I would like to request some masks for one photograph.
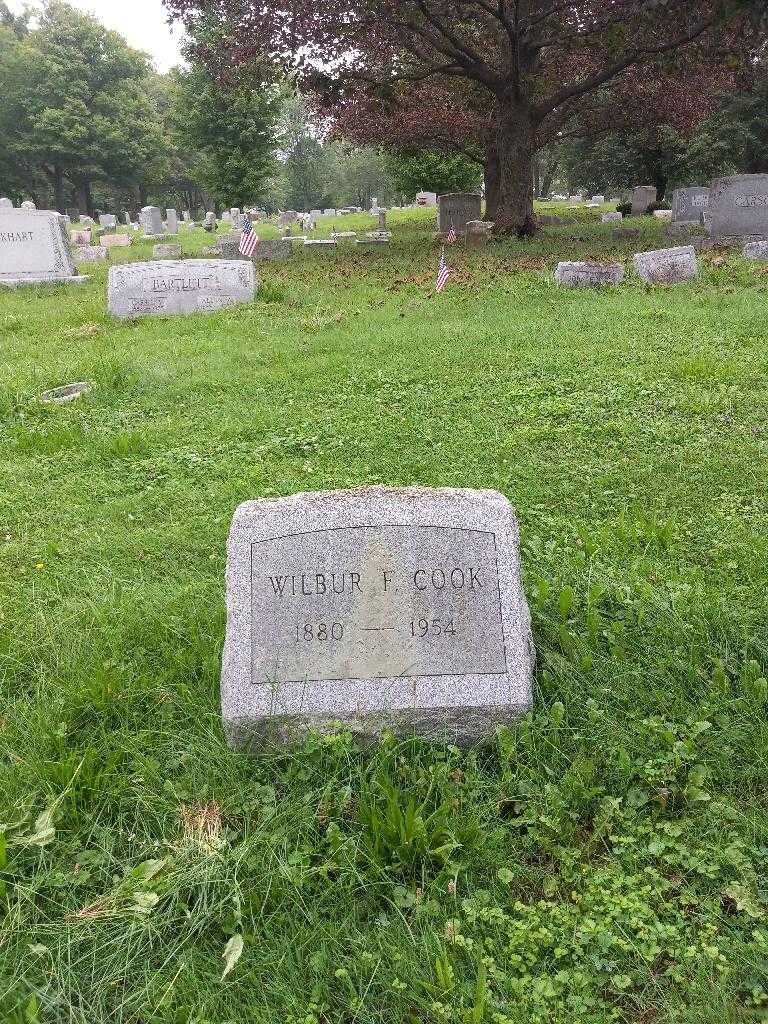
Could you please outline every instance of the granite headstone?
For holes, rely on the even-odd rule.
[[[490,741],[499,725],[513,723],[531,706],[534,656],[529,613],[522,588],[517,521],[510,502],[497,491],[372,487],[344,492],[313,493],[247,502],[236,510],[229,538],[227,573],[227,631],[222,668],[222,712],[228,739],[233,745],[254,748],[270,738],[289,741],[309,729],[328,729],[340,722],[362,737],[373,738],[388,730],[462,744]]]
[[[255,295],[256,279],[252,263],[244,261],[203,260],[174,261],[124,264],[109,270],[108,302],[109,310],[115,316],[125,319],[151,315],[164,316],[215,311],[237,304],[250,302]]]
[[[726,177],[715,180],[711,187],[707,222],[714,242],[721,244],[742,244],[752,241],[768,240],[768,174],[752,174]]]
[[[0,284],[7,287],[48,282],[81,283],[89,279],[76,274],[68,239],[61,225],[60,215],[54,212],[40,212],[28,209],[5,209],[0,216]]]
[[[698,273],[698,265],[695,251],[692,246],[683,246],[635,254],[633,262],[636,272],[647,284],[670,284],[686,282],[697,277]]]
[[[554,276],[557,284],[564,287],[577,288],[589,288],[604,285],[618,285],[624,280],[624,267],[620,264],[603,264],[585,261],[586,262],[563,262],[559,263]]]

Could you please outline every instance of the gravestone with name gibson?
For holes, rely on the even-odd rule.
[[[287,741],[309,729],[324,729],[339,721],[361,736],[373,738],[387,730],[464,744],[489,740],[498,725],[516,721],[531,705],[534,656],[529,611],[522,591],[517,520],[508,499],[496,491],[372,487],[245,502],[235,513],[228,544],[227,583],[227,631],[222,668],[222,713],[229,741],[236,746],[257,746],[270,737]]]
[[[54,212],[42,212],[30,209],[4,209],[0,215],[0,284],[7,287],[13,287],[51,282],[66,283],[82,283],[89,279],[76,273],[68,239],[61,225],[60,215]]]
[[[438,230],[440,234],[445,235],[453,228],[457,236],[464,236],[468,222],[481,220],[481,196],[473,193],[442,194],[438,199]]]
[[[707,222],[714,242],[722,244],[741,244],[753,241],[768,240],[768,174],[749,174],[725,177],[715,180],[711,187]]]
[[[216,259],[133,263],[111,268],[109,272],[108,293],[108,306],[110,313],[122,319],[127,319],[150,315],[163,316],[217,311],[230,306],[253,301],[256,288],[256,279],[253,264],[245,261],[230,261]]]

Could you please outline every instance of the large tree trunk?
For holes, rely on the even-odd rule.
[[[495,221],[498,208],[500,184],[500,171],[497,147],[495,141],[487,146],[484,168],[484,186],[486,210],[485,208],[485,221]]]
[[[497,234],[524,236],[533,234],[536,229],[533,202],[534,189],[533,168],[536,129],[531,112],[525,104],[511,102],[500,106],[497,142],[500,171],[500,184],[498,204],[495,220]]]
[[[548,196],[551,190],[554,177],[557,173],[559,168],[559,160],[554,160],[547,163],[545,169],[538,194],[541,199]]]

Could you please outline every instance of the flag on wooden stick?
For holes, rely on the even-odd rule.
[[[259,243],[259,236],[254,232],[252,222],[249,216],[246,215],[239,245],[239,250],[240,254],[248,258],[252,258],[256,251]]]
[[[445,248],[443,245],[441,252],[440,262],[436,285],[436,291],[440,294],[444,289],[450,276],[450,271],[447,265],[445,254]]]

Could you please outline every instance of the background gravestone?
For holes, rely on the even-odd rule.
[[[650,206],[657,201],[657,190],[655,186],[646,185],[636,187],[632,190],[631,211],[632,216],[637,216],[646,214]]]
[[[714,242],[722,244],[737,244],[768,239],[768,174],[736,175],[715,180],[711,187],[707,221]]]
[[[5,209],[0,216],[0,284],[11,287],[48,282],[80,283],[89,279],[76,274],[68,238],[62,227],[60,215],[54,212],[40,211],[25,209]]]
[[[108,287],[108,306],[111,313],[119,318],[126,319],[149,315],[164,316],[216,311],[237,304],[249,302],[254,298],[256,282],[253,264],[243,261],[216,260],[204,260],[168,261],[124,264],[110,269]]]
[[[179,229],[179,225],[177,211],[171,208],[166,210],[166,232],[171,235],[176,235]]]
[[[699,225],[703,223],[704,212],[708,210],[710,191],[709,187],[697,186],[675,189],[673,193],[672,210],[672,222],[678,224],[692,224]]]
[[[456,193],[452,194],[441,195],[438,200],[438,232],[445,236],[453,226],[457,236],[465,235],[468,222],[481,220],[481,205],[482,201],[480,195],[472,193]]]
[[[162,220],[160,208],[152,206],[143,207],[139,216],[140,224],[144,231],[144,237],[148,240],[157,240],[165,237],[165,232]]]
[[[376,737],[387,729],[460,743],[490,740],[499,724],[514,722],[532,703],[533,651],[529,613],[521,585],[518,526],[511,504],[497,491],[372,487],[344,492],[313,493],[244,503],[235,513],[228,544],[227,583],[227,633],[222,666],[222,712],[229,741],[236,745],[256,744],[271,734],[286,740],[308,728],[323,728],[340,720],[362,736]]]

